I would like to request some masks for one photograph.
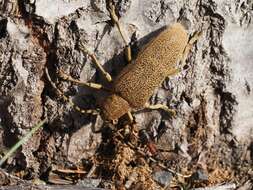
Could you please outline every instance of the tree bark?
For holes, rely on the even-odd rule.
[[[173,161],[181,168],[204,168],[209,171],[210,177],[217,178],[216,174],[211,173],[211,168],[220,169],[220,173],[228,172],[232,176],[232,180],[239,180],[241,184],[252,178],[252,173],[253,149],[253,97],[251,89],[253,85],[253,26],[252,22],[253,12],[253,2],[244,0],[195,0],[191,1],[159,0],[144,1],[140,0],[115,0],[116,10],[125,34],[132,46],[133,56],[137,56],[139,50],[158,33],[162,27],[178,22],[183,23],[189,35],[197,31],[202,31],[202,35],[194,45],[187,59],[187,67],[180,73],[165,80],[161,86],[157,88],[150,100],[150,104],[163,103],[176,110],[177,115],[174,119],[164,112],[155,110],[151,111],[144,110],[134,114],[139,129],[146,129],[158,135],[155,140],[157,145],[169,150],[174,150],[178,148],[181,152],[179,158]],[[0,3],[0,116],[1,122],[0,135],[0,150],[8,148],[16,142],[43,118],[48,118],[48,125],[33,136],[14,157],[7,162],[28,171],[32,169],[31,173],[33,177],[39,176],[46,172],[53,163],[60,166],[64,166],[68,163],[77,164],[83,159],[89,159],[97,150],[103,140],[100,133],[94,133],[93,129],[99,130],[103,128],[104,123],[100,116],[83,115],[75,111],[68,103],[63,101],[44,76],[46,67],[52,79],[62,91],[81,107],[86,108],[96,108],[98,99],[103,95],[87,88],[79,87],[59,79],[57,72],[61,70],[77,79],[105,83],[93,65],[90,59],[79,50],[78,45],[82,42],[90,51],[95,53],[98,59],[114,78],[126,64],[123,53],[124,49],[124,44],[116,27],[112,25],[109,13],[106,8],[106,1],[60,0],[21,0],[17,1],[3,0]],[[223,175],[222,181],[226,180]]]

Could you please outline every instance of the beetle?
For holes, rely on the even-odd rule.
[[[158,104],[150,106],[147,103],[149,99],[152,95],[154,90],[163,82],[165,78],[180,71],[178,68],[178,61],[185,61],[187,55],[191,47],[201,34],[199,33],[189,40],[187,32],[183,25],[180,23],[176,23],[169,27],[168,27],[152,40],[147,45],[138,55],[134,63],[129,63],[119,74],[113,81],[112,80],[109,73],[106,72],[93,54],[83,47],[82,50],[89,55],[102,73],[109,82],[112,81],[112,88],[109,95],[103,101],[100,106],[103,118],[110,121],[114,121],[117,120],[124,115],[134,110],[138,110],[147,107],[152,109],[161,108],[167,111],[172,111],[166,107],[168,106]],[[102,85],[94,83],[87,83],[76,80],[66,74],[60,70],[59,74],[61,78],[79,84],[81,84],[98,89],[106,89]],[[115,13],[115,8],[111,4],[110,9],[111,18],[118,28],[123,39],[126,44],[127,50],[128,60],[131,60],[131,56],[129,55],[130,49],[123,34],[122,30],[119,24],[118,19]],[[82,110],[71,102],[78,111],[85,113],[94,113],[94,110]],[[67,97],[63,95],[64,99],[68,99]],[[58,92],[62,93],[58,89]]]
[[[115,120],[119,118],[125,114],[133,109],[140,109],[144,107],[152,95],[154,90],[162,83],[165,78],[175,71],[175,66],[177,61],[183,53],[185,47],[188,41],[188,37],[186,32],[182,25],[177,23],[166,29],[147,45],[147,47],[139,53],[134,63],[127,65],[115,79],[113,85],[113,94],[106,98],[102,105],[102,110],[103,114],[107,119],[111,120]]]

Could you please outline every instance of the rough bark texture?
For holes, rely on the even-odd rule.
[[[225,181],[227,175],[233,178],[229,178],[242,184],[253,177],[252,165],[253,161],[253,95],[251,89],[253,85],[253,2],[248,0],[195,0],[191,1],[161,0],[115,0],[117,13],[120,17],[120,22],[124,29],[127,37],[131,41],[134,56],[154,36],[154,32],[177,21],[184,23],[190,35],[199,30],[204,33],[194,46],[187,59],[188,68],[163,82],[162,86],[157,88],[150,100],[152,104],[159,103],[166,104],[177,111],[177,117],[171,118],[162,111],[151,111],[145,110],[134,114],[139,130],[144,128],[159,134],[156,140],[157,145],[170,150],[180,150],[179,156],[174,157],[169,153],[165,155],[171,165],[181,168],[195,169],[199,167],[206,169],[214,183]],[[70,83],[60,80],[56,73],[60,69],[75,78],[85,81],[103,82],[103,78],[96,70],[90,60],[77,48],[81,41],[90,51],[95,53],[99,60],[110,73],[115,77],[126,64],[123,53],[124,44],[116,27],[111,23],[105,0],[35,0],[21,0],[17,1],[7,0],[0,0],[0,116],[1,122],[0,135],[0,150],[10,147],[37,123],[43,118],[48,117],[49,123],[28,142],[22,148],[13,159],[9,159],[6,166],[10,171],[25,170],[29,179],[44,175],[52,165],[61,166],[71,166],[79,163],[84,159],[89,159],[96,151],[103,140],[101,134],[92,131],[102,129],[104,124],[100,116],[83,115],[77,112],[67,103],[62,100],[48,82],[44,74],[45,67],[47,67],[51,76],[61,90],[83,108],[96,108],[96,99],[103,95],[87,88],[77,87]],[[213,172],[212,167],[218,170]],[[217,180],[221,175],[221,181]]]

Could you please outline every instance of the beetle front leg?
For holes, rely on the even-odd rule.
[[[129,123],[133,123],[134,121],[134,119],[132,114],[129,110],[127,113],[129,121],[131,122]]]
[[[130,62],[131,64],[132,59],[131,52],[131,47],[126,38],[123,32],[123,30],[120,24],[119,19],[115,12],[115,6],[112,1],[113,0],[109,0],[108,10],[110,13],[111,19],[112,21],[116,26],[117,27],[120,34],[125,44],[125,56],[129,64]]]

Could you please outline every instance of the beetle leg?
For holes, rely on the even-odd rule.
[[[105,71],[101,64],[96,57],[94,53],[91,53],[82,43],[80,46],[81,51],[88,55],[92,60],[96,66],[102,74],[104,77],[105,78],[106,78],[108,82],[111,82],[112,81],[112,77],[111,76],[108,72]]]
[[[123,30],[120,24],[119,19],[115,12],[115,6],[112,1],[113,0],[109,0],[109,10],[112,22],[115,24],[118,29],[121,36],[125,44],[125,56],[129,64],[130,63],[131,63],[132,58],[131,53],[131,47],[126,38],[123,32]]]
[[[178,74],[180,71],[180,69],[176,68],[169,70],[167,74],[167,78],[168,77]]]
[[[130,123],[133,123],[134,121],[134,119],[132,114],[129,110],[127,113]]]
[[[188,43],[185,48],[182,55],[180,62],[181,62],[181,67],[182,69],[185,65],[187,57],[194,43],[201,37],[202,33],[202,31],[198,32],[195,32],[191,38],[189,39]]]
[[[69,102],[72,107],[79,112],[86,114],[98,115],[100,111],[99,109],[89,109],[85,110],[76,105],[70,98],[65,95],[64,94],[61,90],[59,90],[53,81],[52,81],[50,76],[48,72],[48,71],[47,67],[45,70],[46,76],[48,80],[52,86],[57,92],[65,101]]]
[[[176,111],[167,107],[166,105],[160,104],[150,105],[148,102],[145,106],[145,108],[154,110],[155,109],[161,109],[173,115],[174,117],[176,115]]]
[[[131,50],[131,46],[129,44],[127,45],[126,46],[124,51],[127,62],[130,63],[132,62]]]
[[[99,90],[111,91],[109,89],[100,84],[91,82],[85,82],[75,79],[70,76],[66,74],[61,70],[59,71],[58,72],[59,76],[64,80],[69,81],[81,86],[84,86],[92,88]]]

